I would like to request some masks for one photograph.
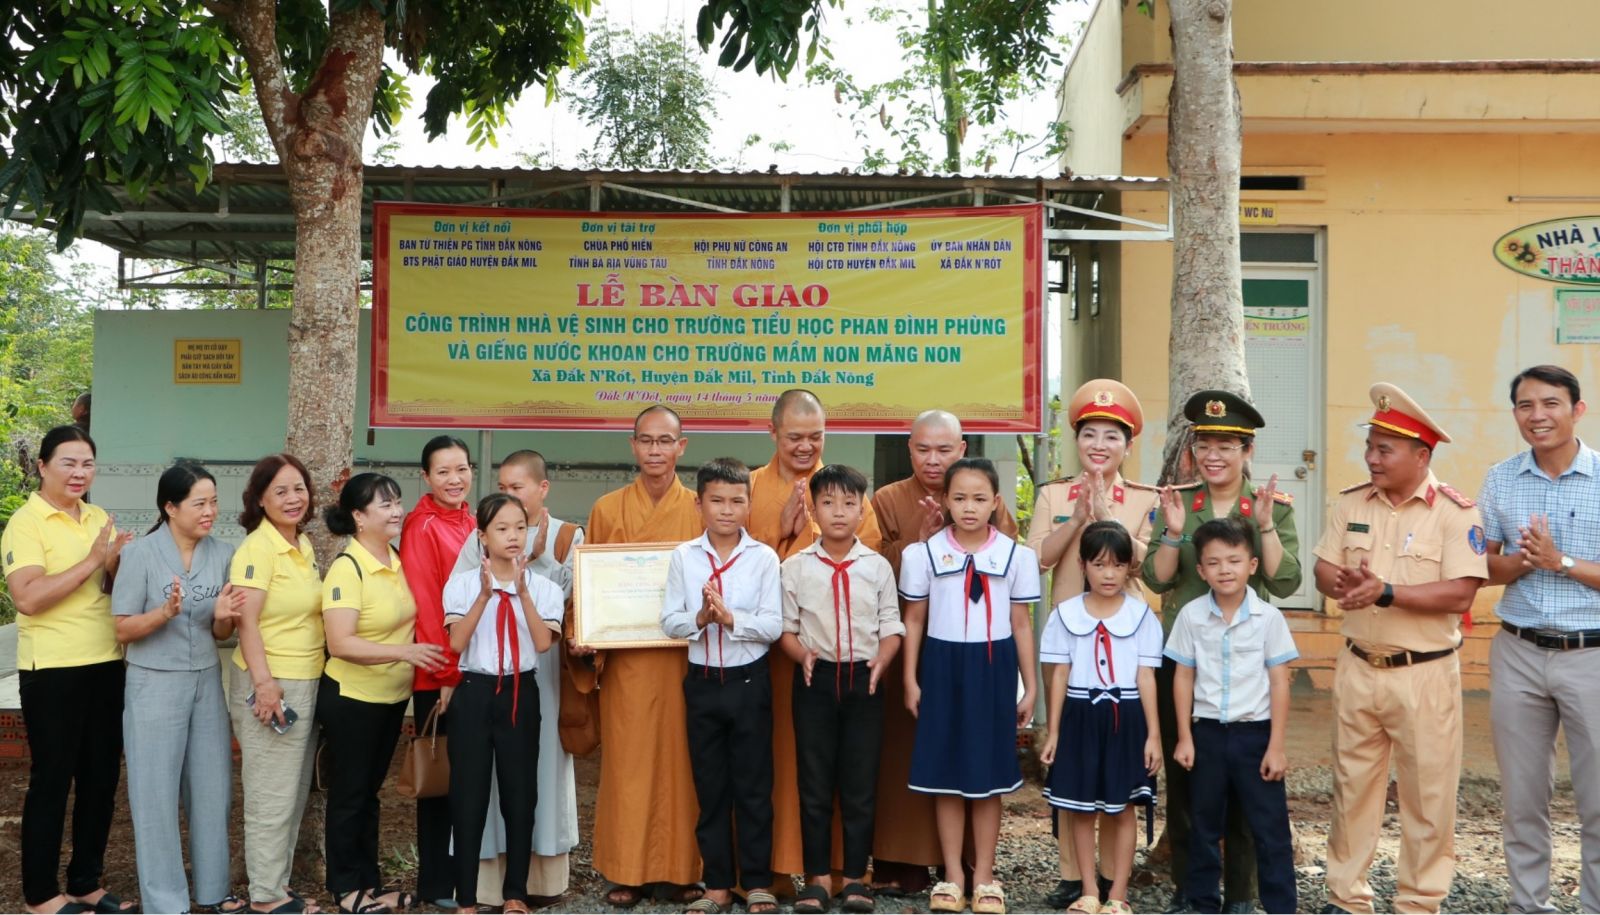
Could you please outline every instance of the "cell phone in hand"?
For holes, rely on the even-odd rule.
[[[286,734],[298,719],[298,715],[292,707],[285,702],[281,702],[282,718],[282,723],[275,717],[269,721],[269,726],[280,735]],[[255,705],[255,694],[253,690],[245,700],[248,707],[253,709]]]

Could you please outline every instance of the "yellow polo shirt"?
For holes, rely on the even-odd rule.
[[[388,550],[391,566],[381,563],[359,542],[352,538],[342,555],[335,557],[323,582],[322,611],[324,615],[335,610],[355,610],[358,614],[355,635],[370,642],[387,645],[410,645],[413,641],[416,606],[402,570],[398,554],[392,547]],[[388,704],[406,701],[412,693],[414,668],[404,661],[367,665],[331,657],[326,666],[326,674],[340,684],[342,696],[366,702]]]
[[[110,611],[110,596],[102,592],[103,569],[96,569],[83,583],[55,605],[36,615],[18,615],[17,669],[26,670],[82,666],[121,659],[122,652],[115,636],[115,623]],[[23,568],[40,567],[47,576],[60,574],[88,557],[96,536],[110,520],[104,510],[86,502],[80,503],[78,520],[56,508],[35,492],[15,511],[0,537],[0,563],[6,577]]]
[[[309,537],[301,533],[296,545],[290,545],[270,522],[264,520],[237,548],[230,567],[230,581],[234,586],[266,591],[266,598],[260,619],[260,629],[272,677],[292,679],[315,679],[320,676],[327,655],[321,613],[322,586]],[[241,670],[247,669],[241,647],[234,652],[233,663]]]

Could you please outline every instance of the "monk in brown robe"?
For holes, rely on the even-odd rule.
[[[752,537],[773,548],[782,560],[812,544],[818,536],[809,489],[810,475],[822,465],[826,417],[821,401],[810,391],[795,388],[780,395],[774,406],[769,430],[776,446],[771,462],[751,472],[752,507],[747,529]],[[774,651],[768,655],[772,679],[774,766],[772,871],[778,875],[804,873],[796,751],[792,714],[794,662],[782,652]],[[881,539],[878,522],[869,503],[857,536],[867,548],[877,550]]]
[[[577,678],[583,692],[600,687],[601,766],[595,817],[592,860],[594,869],[613,884],[606,897],[609,904],[623,909],[638,904],[649,884],[665,884],[666,896],[680,904],[698,899],[701,868],[695,837],[698,808],[688,752],[683,680],[687,672],[687,654],[681,647],[617,649],[596,653],[574,645],[573,654],[594,654],[594,676]],[[686,445],[679,416],[666,406],[649,407],[636,418],[631,446],[641,473],[632,484],[602,496],[593,506],[587,525],[588,544],[680,542],[699,536],[704,530],[693,492],[682,485],[675,472]]]
[[[902,679],[893,668],[885,673],[878,688],[884,692],[884,735],[880,763],[873,856],[874,890],[890,895],[921,892],[929,883],[928,868],[942,863],[935,822],[934,795],[913,793],[908,787],[911,751],[915,736],[915,720],[905,708]],[[889,560],[898,577],[902,553],[909,544],[925,541],[951,522],[942,504],[945,474],[949,466],[966,455],[959,418],[940,409],[920,413],[912,425],[909,444],[913,477],[877,488],[871,501],[884,539],[879,551]],[[1005,535],[1015,537],[1018,527],[1003,501],[997,503],[991,523]]]

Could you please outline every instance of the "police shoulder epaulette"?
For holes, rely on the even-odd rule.
[[[1074,480],[1074,476],[1064,476],[1064,477],[1053,479],[1039,485],[1046,486],[1062,483],[1070,483]]]
[[[1345,488],[1340,490],[1340,494],[1346,494],[1358,491],[1373,486],[1372,482],[1369,480]]]
[[[1441,483],[1437,485],[1437,490],[1463,509],[1475,507],[1475,500],[1466,496],[1448,484]]]
[[[1126,488],[1147,491],[1159,491],[1160,487],[1154,485],[1128,480],[1124,480],[1122,485]]]
[[[1203,480],[1190,483],[1172,485],[1170,488],[1176,491],[1190,491],[1198,489],[1203,485]]]
[[[1294,500],[1292,494],[1280,491],[1275,491],[1274,494],[1275,501],[1281,504],[1292,505]]]

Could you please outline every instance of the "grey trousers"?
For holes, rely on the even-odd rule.
[[[1600,691],[1594,687],[1596,671],[1600,668],[1600,648],[1559,651],[1542,649],[1502,630],[1493,640],[1490,653],[1492,726],[1496,756],[1501,775],[1505,855],[1510,887],[1510,912],[1557,912],[1551,904],[1550,885],[1552,851],[1549,808],[1554,791],[1555,744],[1558,728],[1564,729],[1569,751],[1572,781],[1581,828],[1581,910],[1600,912]]]
[[[282,736],[257,720],[244,702],[253,690],[249,673],[229,663],[229,707],[240,749],[243,796],[244,850],[251,902],[261,903],[278,901],[287,897],[295,848],[313,772],[316,737],[314,721],[319,679],[278,679],[286,703],[298,713],[298,721]]]
[[[228,822],[232,791],[231,735],[219,667],[198,671],[155,670],[130,664],[127,668],[123,719],[128,785],[142,908],[152,912],[185,912],[191,910],[190,888],[185,873],[179,818],[180,805],[189,826],[189,850],[194,876],[194,898],[201,905],[214,905],[229,894],[230,871]]]

